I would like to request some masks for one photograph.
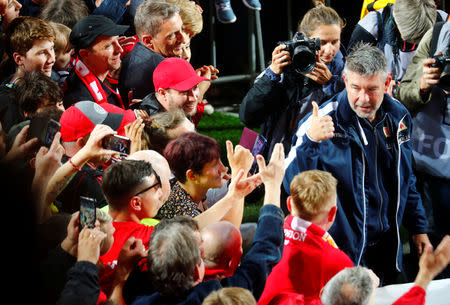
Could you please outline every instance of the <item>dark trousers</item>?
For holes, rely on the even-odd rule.
[[[427,214],[427,218],[429,223],[429,231],[428,235],[433,246],[435,249],[446,234],[450,234],[450,180],[436,177],[420,172],[416,172],[417,182],[416,186],[418,191],[421,195],[423,205]],[[449,278],[450,276],[450,267],[447,267],[443,272],[436,277],[436,279]]]
[[[405,277],[402,268],[400,272],[395,267],[397,250],[396,252],[396,237],[393,232],[391,233],[385,233],[376,241],[368,242],[363,257],[360,264],[370,269],[380,278],[380,285],[384,286],[392,284],[405,283]]]

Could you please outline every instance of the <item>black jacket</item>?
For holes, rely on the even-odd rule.
[[[82,101],[95,101],[92,95],[89,90],[83,82],[73,70],[67,78],[66,80],[64,96],[64,105],[65,109],[66,109],[77,102]],[[104,82],[100,81],[102,88],[107,95],[107,102],[114,105],[123,108],[116,94],[112,92],[110,88],[105,85]]]
[[[14,88],[11,88],[5,85],[11,80],[9,79],[0,85],[0,121],[2,125],[2,129],[7,133],[8,133],[11,127],[19,123],[24,120],[23,114],[20,110],[20,107],[14,102],[13,97]]]
[[[148,114],[150,116],[160,112],[164,112],[165,110],[161,105],[156,98],[155,93],[150,93],[143,98],[142,102],[134,104],[130,107],[133,109],[145,110]]]
[[[153,83],[153,72],[157,65],[164,60],[163,56],[152,51],[138,41],[132,51],[125,55],[122,61],[122,65],[119,80],[119,90],[124,104],[128,104],[128,94],[131,89],[132,93],[132,99],[142,99],[147,95],[155,91]]]
[[[273,81],[263,72],[261,76],[257,78],[253,86],[248,92],[244,98],[240,108],[239,119],[247,126],[251,128],[257,127],[261,128],[260,134],[266,138],[267,142],[266,147],[262,155],[267,159],[271,154],[275,144],[279,142],[283,143],[286,154],[291,146],[291,141],[292,137],[295,133],[298,123],[305,115],[312,111],[311,101],[316,101],[319,105],[328,98],[322,89],[322,86],[303,76],[288,72],[283,74],[284,78],[282,82]]]

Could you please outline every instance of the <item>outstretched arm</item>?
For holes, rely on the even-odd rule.
[[[287,97],[285,88],[281,83],[281,74],[283,73],[283,69],[291,63],[291,60],[289,52],[285,50],[285,45],[279,45],[272,51],[272,60],[271,64],[255,81],[253,85],[247,93],[242,102],[240,107],[239,116],[240,120],[247,126],[252,127],[256,127],[265,121],[272,114],[283,109],[286,105]]]
[[[32,191],[34,199],[36,203],[37,223],[42,223],[51,217],[52,213],[49,204],[45,203],[46,189],[49,181],[54,174],[61,165],[61,159],[64,153],[64,149],[60,143],[60,133],[58,132],[55,136],[52,143],[49,148],[42,146],[37,153],[35,161],[35,173],[33,178],[31,191]]]
[[[259,169],[259,173],[264,184],[265,188],[264,205],[271,204],[275,205],[280,208],[281,184],[283,180],[285,171],[284,167],[284,163],[285,157],[283,145],[281,143],[277,143],[274,147],[270,161],[268,165],[266,166],[264,158],[260,155],[257,156],[257,160]]]
[[[116,153],[113,151],[104,149],[102,146],[102,139],[108,135],[117,133],[108,126],[99,124],[94,129],[84,147],[80,150],[67,162],[58,169],[49,181],[46,192],[45,199],[45,203],[51,204],[67,185],[73,177],[90,159],[105,155],[112,155]]]
[[[254,161],[254,157],[250,151],[238,144],[234,149],[231,141],[226,141],[227,154],[227,158],[229,162],[231,169],[231,179],[237,175],[242,168],[243,172],[244,170],[243,177],[247,177],[250,169]],[[244,209],[244,205],[245,197],[240,198],[242,199],[237,200],[232,209],[224,216],[222,220],[226,220],[232,222],[238,229],[242,222],[243,213]]]
[[[419,261],[419,271],[415,280],[415,284],[421,287],[425,290],[429,284],[450,262],[450,236],[446,235],[433,253],[432,245],[425,247],[423,254]]]
[[[223,219],[226,214],[238,204],[241,200],[255,189],[261,182],[259,174],[256,174],[249,177],[244,177],[244,170],[240,170],[236,176],[232,179],[230,184],[228,190],[227,194],[220,200],[211,207],[204,212],[197,216],[195,218],[198,223],[200,230],[208,224],[215,223]]]
[[[419,261],[419,271],[415,280],[415,284],[412,288],[393,303],[393,305],[420,304],[425,304],[425,300],[426,290],[429,284],[450,262],[450,236],[446,235],[433,253],[432,246],[425,247],[424,252]]]

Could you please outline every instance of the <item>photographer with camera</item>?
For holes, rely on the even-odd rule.
[[[450,164],[448,160],[450,156],[450,79],[449,81],[450,59],[449,49],[450,43],[450,21],[438,23],[424,35],[413,57],[399,86],[396,96],[408,109],[413,115],[412,141],[418,187],[425,207],[430,225],[430,240],[435,247],[443,236],[450,233],[450,226],[446,219],[450,212],[450,204],[447,196],[450,191]],[[450,276],[450,271],[448,267],[442,275],[446,277]]]
[[[311,102],[315,101],[320,104],[343,88],[340,79],[344,63],[344,55],[340,49],[340,37],[344,22],[334,9],[320,5],[306,12],[298,27],[298,31],[292,40],[280,43],[273,51],[271,64],[255,81],[253,85],[244,98],[240,108],[239,118],[247,127],[261,127],[261,134],[267,141],[265,148],[261,154],[266,157],[271,155],[274,145],[279,142],[283,143],[286,153],[290,149],[292,137],[300,120],[312,110]]]

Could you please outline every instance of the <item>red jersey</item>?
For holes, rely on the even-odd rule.
[[[114,242],[110,250],[99,258],[99,262],[105,267],[99,274],[99,282],[102,290],[109,294],[111,289],[112,282],[114,278],[115,269],[120,251],[125,243],[130,237],[134,237],[137,239],[141,239],[147,250],[148,248],[149,240],[154,228],[153,226],[148,226],[131,221],[125,222],[117,222],[113,221],[113,226],[115,227],[114,238]]]
[[[265,288],[257,304],[267,304],[276,296],[282,293],[296,293],[304,295],[305,303],[318,300],[321,289],[333,276],[341,270],[347,267],[353,267],[353,263],[345,253],[337,248],[331,236],[324,230],[316,225],[297,217],[292,216],[288,216],[285,221],[284,228],[285,239],[282,259],[273,269],[267,279]]]
[[[406,305],[410,304],[421,305],[425,305],[425,300],[426,292],[422,287],[415,285],[407,292],[398,299],[391,305]]]

